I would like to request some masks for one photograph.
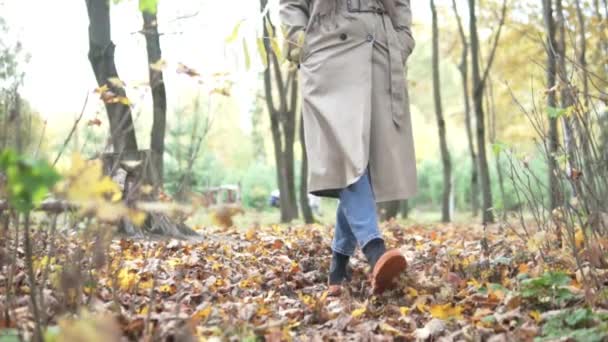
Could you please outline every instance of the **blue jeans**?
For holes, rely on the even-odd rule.
[[[349,256],[353,255],[356,249],[357,245],[363,248],[371,241],[383,237],[379,230],[375,199],[369,177],[369,171],[365,171],[367,172],[355,183],[340,191],[339,198],[339,204],[337,212],[337,219],[332,247],[332,250],[341,254]]]

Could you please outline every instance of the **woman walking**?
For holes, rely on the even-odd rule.
[[[416,168],[406,80],[406,62],[415,45],[411,30],[411,17],[410,0],[280,0],[282,21],[287,33],[287,58],[299,65],[302,94],[306,148],[309,158],[309,191],[316,195],[339,198],[336,227],[332,247],[332,258],[329,277],[330,294],[337,295],[341,292],[341,284],[347,280],[349,259],[359,245],[370,264],[372,288],[377,293],[390,288],[394,279],[407,268],[405,258],[396,250],[387,251],[378,224],[375,203],[409,198],[416,193]]]

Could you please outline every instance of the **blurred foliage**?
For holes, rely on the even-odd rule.
[[[0,168],[6,177],[6,191],[9,202],[13,208],[22,213],[28,213],[41,203],[51,189],[60,178],[59,174],[46,161],[40,160],[33,160],[22,156],[11,150],[5,150],[0,156]]]

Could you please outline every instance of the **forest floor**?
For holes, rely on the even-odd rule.
[[[112,341],[121,339],[190,341],[205,340],[287,341],[292,340],[439,340],[484,340],[499,341],[570,338],[583,341],[601,341],[608,333],[608,314],[602,308],[606,303],[605,294],[585,291],[584,282],[566,248],[543,249],[542,236],[537,235],[525,243],[514,233],[498,226],[421,224],[383,223],[383,230],[389,246],[400,248],[410,266],[395,290],[376,296],[369,293],[367,264],[359,253],[352,262],[353,278],[341,298],[327,298],[326,278],[330,259],[331,226],[322,225],[287,227],[272,225],[251,228],[201,229],[202,241],[135,239],[117,239],[109,234],[104,249],[101,237],[71,230],[60,234],[51,257],[34,258],[34,270],[38,279],[49,278],[42,297],[42,320],[48,323],[45,334],[47,341]],[[16,292],[11,301],[8,320],[0,321],[0,342],[14,341],[14,333],[29,338],[33,327],[23,249],[19,247],[13,282]],[[48,234],[39,231],[33,235],[34,246],[41,249],[48,248]],[[9,277],[3,274],[0,282],[5,285]],[[593,296],[594,308],[585,306]],[[2,286],[0,295],[5,298],[6,286]],[[0,306],[4,313],[8,308],[3,302]]]

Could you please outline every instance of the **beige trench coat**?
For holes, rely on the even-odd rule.
[[[306,147],[309,160],[309,191],[317,195],[337,197],[338,191],[357,181],[368,167],[376,202],[410,198],[416,193],[416,171],[414,147],[406,81],[406,61],[415,45],[411,32],[411,13],[409,0],[395,0],[399,18],[389,18],[383,9],[381,0],[340,0],[336,13],[320,13],[319,2],[336,0],[280,0],[281,6],[280,13],[282,22],[287,31],[288,54],[294,62],[299,62]]]

